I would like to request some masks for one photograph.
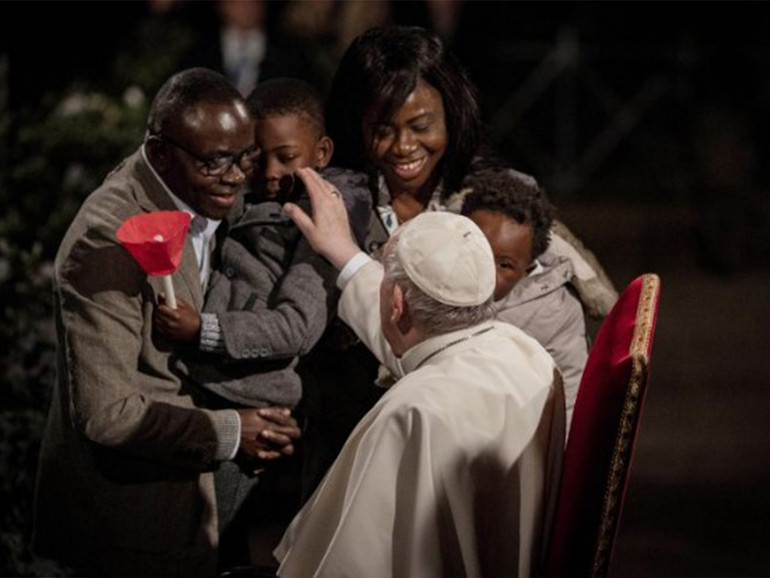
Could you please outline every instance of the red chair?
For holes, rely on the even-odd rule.
[[[546,576],[606,576],[616,538],[619,520],[627,487],[635,440],[649,376],[649,362],[657,315],[660,292],[660,280],[656,274],[644,274],[628,285],[600,327],[589,354],[579,390],[564,458],[561,483],[555,509],[545,566]]]

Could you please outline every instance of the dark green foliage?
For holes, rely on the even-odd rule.
[[[95,189],[114,166],[142,142],[150,97],[172,71],[176,62],[173,50],[153,58],[148,52],[158,47],[144,42],[152,31],[140,29],[134,49],[128,49],[117,56],[107,78],[96,79],[90,84],[72,85],[44,96],[40,104],[9,111],[2,95],[6,83],[0,53],[0,576],[61,576],[68,572],[51,561],[38,558],[30,551],[33,491],[38,454],[55,377],[56,339],[52,311],[52,283],[53,260],[62,237],[86,196]],[[180,51],[189,40],[180,30],[175,38]]]
[[[6,115],[2,124],[3,138],[11,143],[0,173],[0,341],[0,436],[0,556],[3,563],[2,574],[19,576],[62,575],[64,571],[52,563],[36,558],[29,550],[34,476],[46,414],[55,376],[55,333],[52,312],[52,284],[53,259],[60,241],[84,198],[98,185],[117,162],[134,150],[142,138],[147,104],[139,88],[130,89],[126,98],[118,98],[81,88],[72,88],[47,110],[23,111],[12,123]]]

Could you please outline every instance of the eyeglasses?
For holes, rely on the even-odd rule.
[[[156,133],[151,135],[166,141],[181,150],[200,163],[198,169],[201,174],[212,177],[219,177],[225,175],[232,169],[233,165],[237,164],[239,168],[244,174],[248,174],[252,171],[260,153],[259,148],[255,146],[249,148],[237,155],[231,154],[218,154],[215,156],[203,157],[166,135],[161,133]]]

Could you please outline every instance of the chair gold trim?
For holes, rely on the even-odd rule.
[[[605,491],[597,540],[597,544],[592,563],[592,576],[607,576],[611,552],[617,531],[621,504],[629,468],[634,437],[641,411],[642,394],[649,375],[649,354],[655,327],[656,308],[660,287],[660,278],[654,274],[645,274],[643,278],[634,331],[630,349],[632,361],[632,369],[620,419],[618,431],[613,451],[607,485]]]

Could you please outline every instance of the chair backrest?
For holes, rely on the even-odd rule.
[[[656,274],[646,274],[638,277],[627,286],[600,327],[590,351],[579,389],[564,457],[562,475],[545,563],[545,575],[550,576],[606,576],[617,533],[619,519],[626,491],[632,456],[649,374],[649,361],[656,322],[660,291],[660,280]]]

